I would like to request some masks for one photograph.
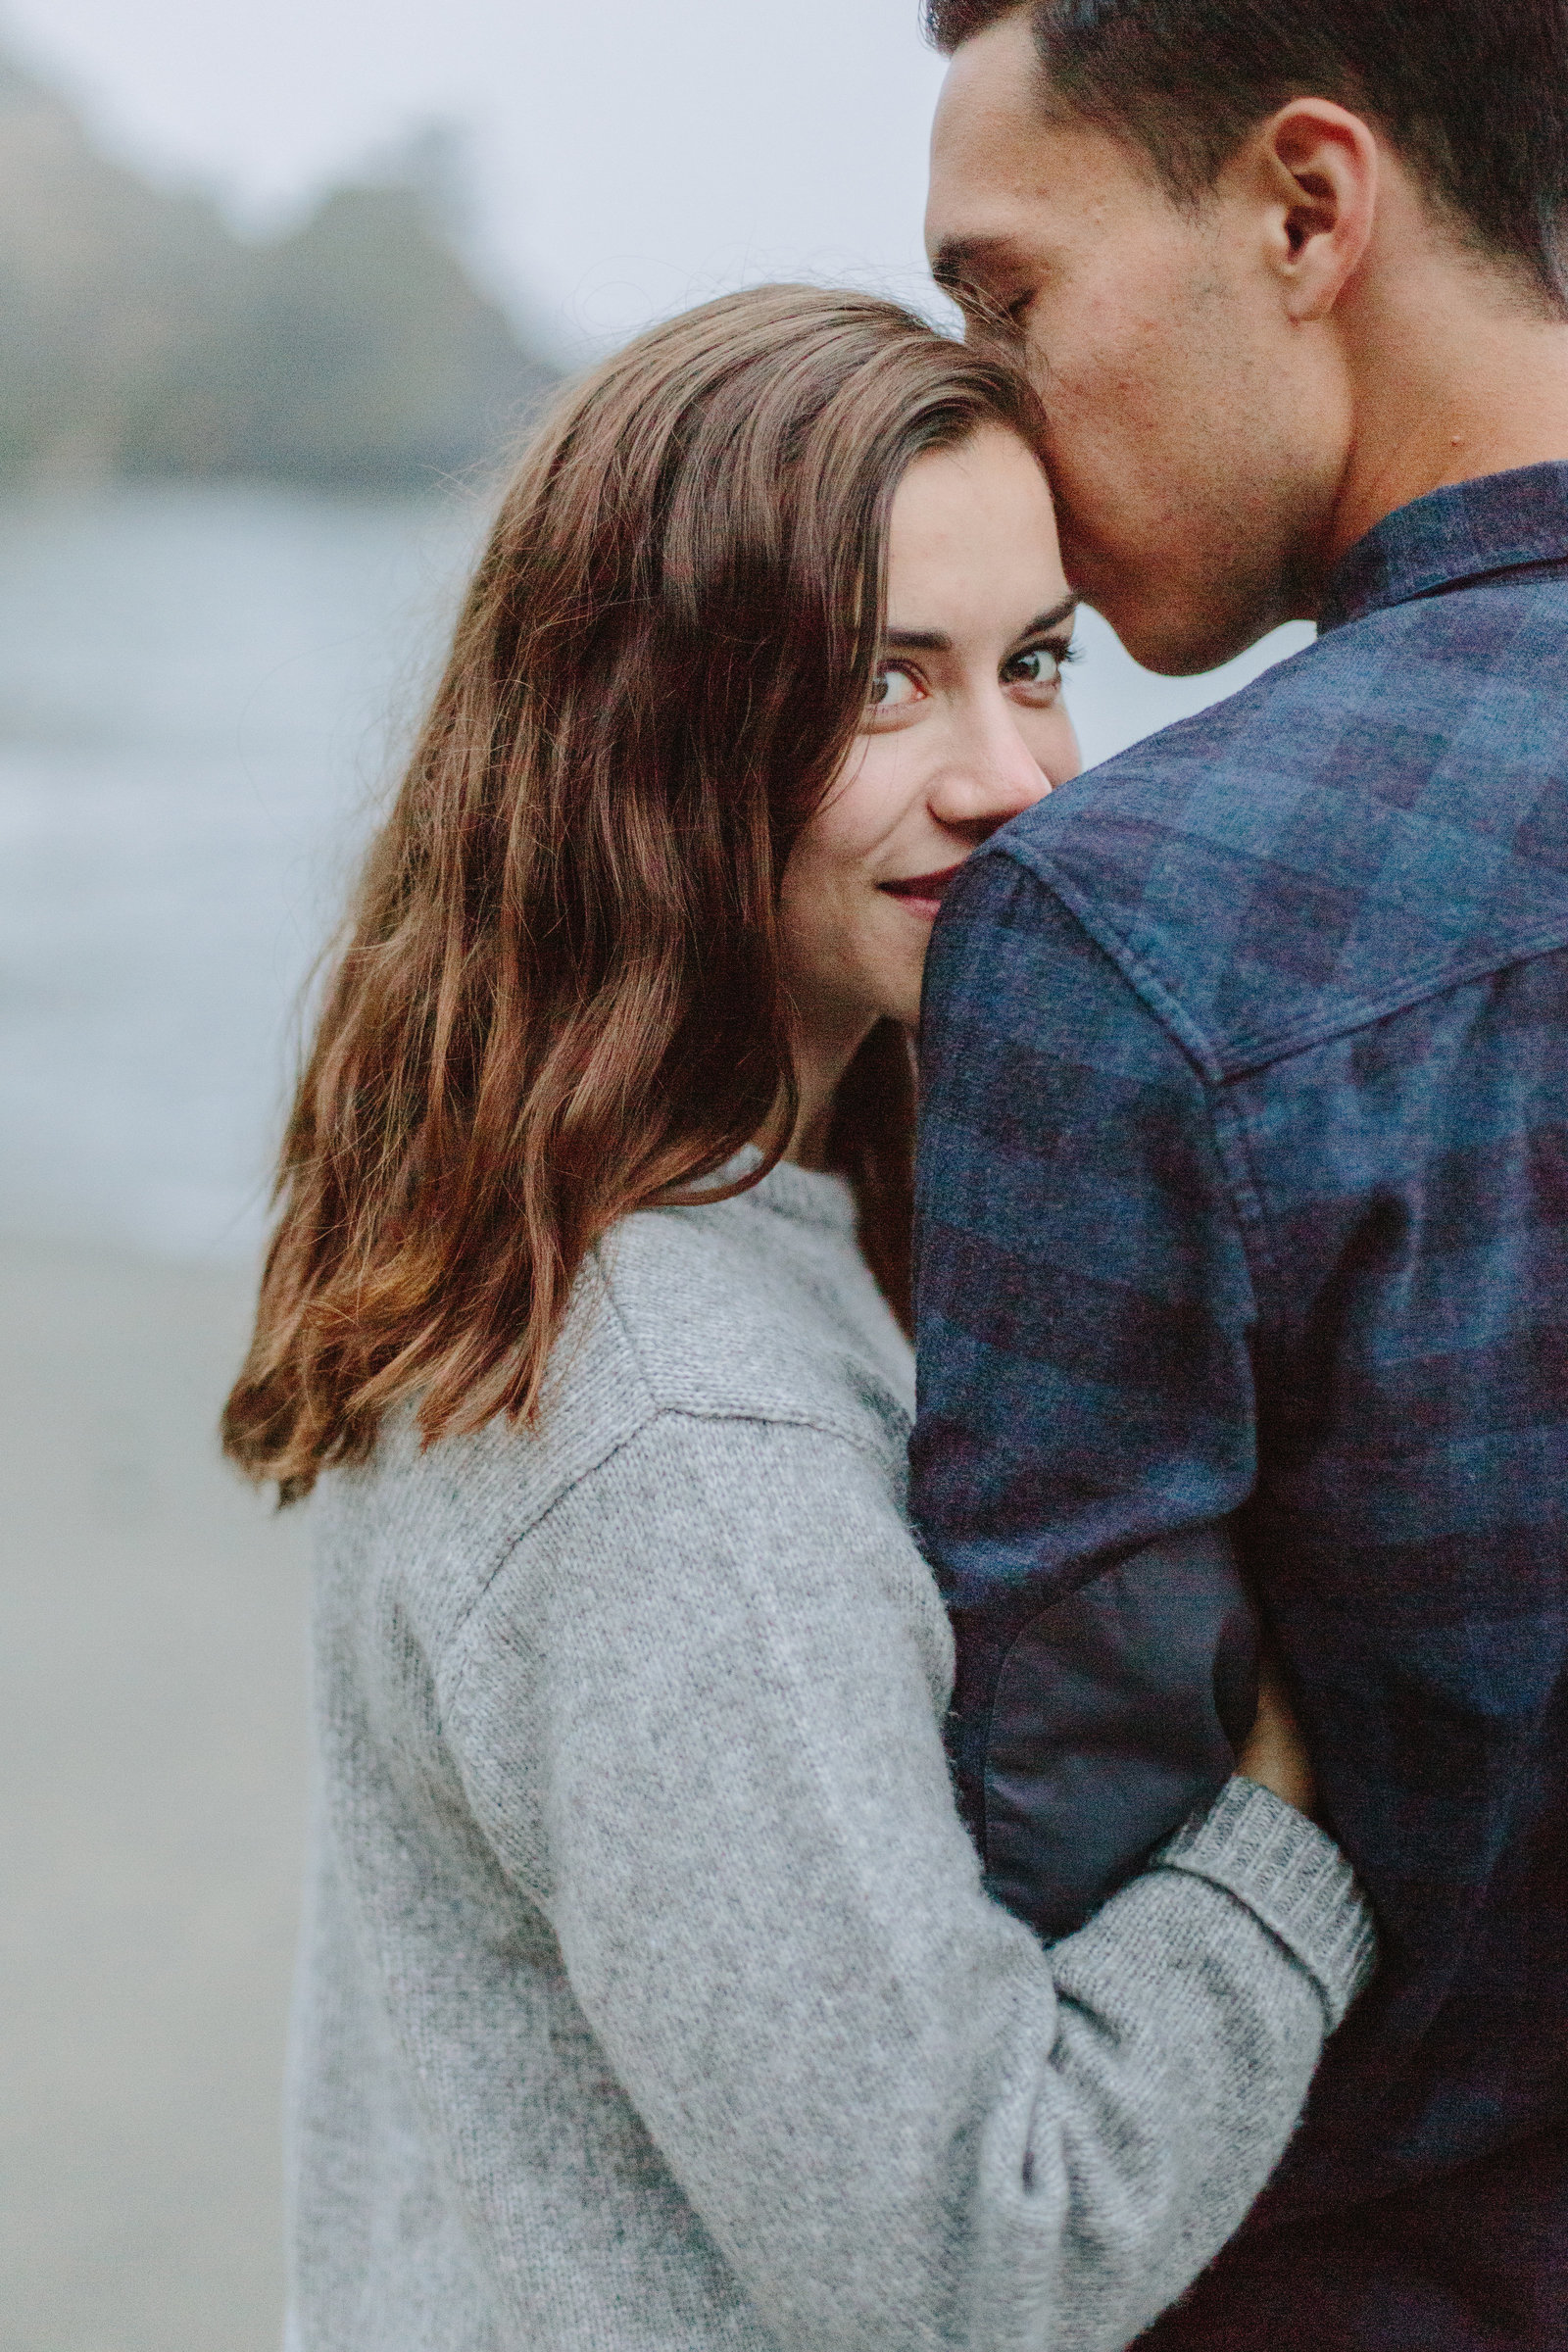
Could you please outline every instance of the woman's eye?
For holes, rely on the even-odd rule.
[[[1045,644],[1030,649],[1012,659],[1003,670],[1004,682],[1023,690],[1029,700],[1044,702],[1054,698],[1060,686],[1063,662],[1071,657],[1065,647]]]
[[[875,673],[869,696],[869,706],[872,711],[880,713],[906,707],[921,698],[921,691],[913,677],[903,668],[881,667]]]

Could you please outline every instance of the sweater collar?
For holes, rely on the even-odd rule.
[[[844,1177],[807,1169],[782,1161],[739,1200],[754,1203],[797,1223],[824,1227],[853,1238],[857,1228],[857,1210],[852,1189]],[[756,1146],[747,1146],[720,1170],[714,1182],[735,1182],[761,1164],[761,1153]]]

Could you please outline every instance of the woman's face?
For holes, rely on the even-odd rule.
[[[1050,493],[1034,456],[1001,426],[983,429],[963,446],[915,460],[898,490],[891,513],[887,634],[861,732],[832,791],[800,837],[786,867],[781,898],[786,946],[799,1013],[810,1041],[851,1053],[875,1020],[887,1015],[914,1025],[931,925],[948,883],[974,846],[1079,769],[1078,746],[1059,692],[1072,630],[1073,602],[1063,575]]]

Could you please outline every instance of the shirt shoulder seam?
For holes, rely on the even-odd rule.
[[[1378,997],[1344,1000],[1329,1013],[1269,1038],[1238,1039],[1221,1049],[1132,945],[1047,857],[1005,843],[998,849],[1055,895],[1123,974],[1125,980],[1195,1063],[1209,1085],[1217,1088],[1322,1045],[1359,1032],[1398,1012],[1568,947],[1568,918],[1560,917],[1501,949],[1492,949],[1460,964],[1419,964]]]

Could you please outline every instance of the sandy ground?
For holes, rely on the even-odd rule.
[[[278,2095],[304,1811],[302,1520],[274,1517],[222,1470],[211,1432],[247,1317],[248,1284],[236,1277],[168,1269],[110,1255],[0,1245],[0,1904],[3,2082],[0,2085],[0,2343],[7,2352],[264,2352],[279,2342]]]

